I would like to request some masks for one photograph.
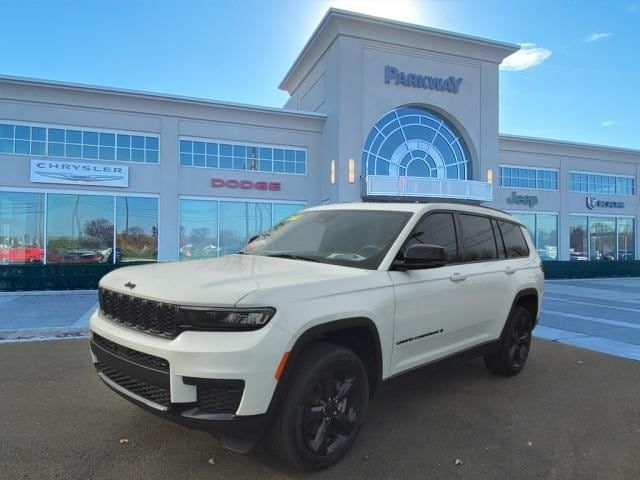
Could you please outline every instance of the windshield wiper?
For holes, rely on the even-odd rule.
[[[321,260],[313,257],[309,257],[300,255],[285,253],[276,253],[272,254],[267,254],[263,256],[270,257],[281,258],[297,260],[313,262],[319,263],[323,263]]]

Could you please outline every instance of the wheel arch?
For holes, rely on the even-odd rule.
[[[336,320],[311,327],[300,335],[291,350],[285,367],[278,381],[269,408],[269,413],[274,414],[286,391],[288,383],[295,368],[306,348],[317,342],[328,342],[350,349],[360,357],[368,373],[370,392],[371,397],[382,380],[382,351],[378,329],[372,320],[366,317],[355,317]]]
[[[538,318],[539,298],[539,292],[534,288],[526,288],[517,293],[514,299],[500,336],[501,341],[503,339],[508,325],[508,320],[510,319],[515,308],[519,306],[528,310],[531,314],[534,327],[537,323]]]

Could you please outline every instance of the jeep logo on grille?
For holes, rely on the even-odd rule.
[[[123,285],[128,288],[133,289],[136,287],[136,284],[135,284],[131,282],[128,282]]]

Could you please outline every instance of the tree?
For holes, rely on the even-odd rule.
[[[103,218],[99,218],[84,222],[83,233],[89,237],[97,239],[107,244],[113,244],[113,239],[114,227],[110,220]]]

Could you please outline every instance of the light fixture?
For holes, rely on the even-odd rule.
[[[332,185],[336,183],[336,162],[335,160],[331,160],[330,165],[330,182]]]
[[[488,169],[487,172],[487,183],[492,184],[493,182],[493,173],[492,169]]]
[[[353,184],[354,182],[355,184],[355,160],[351,157],[348,161],[348,182]]]

